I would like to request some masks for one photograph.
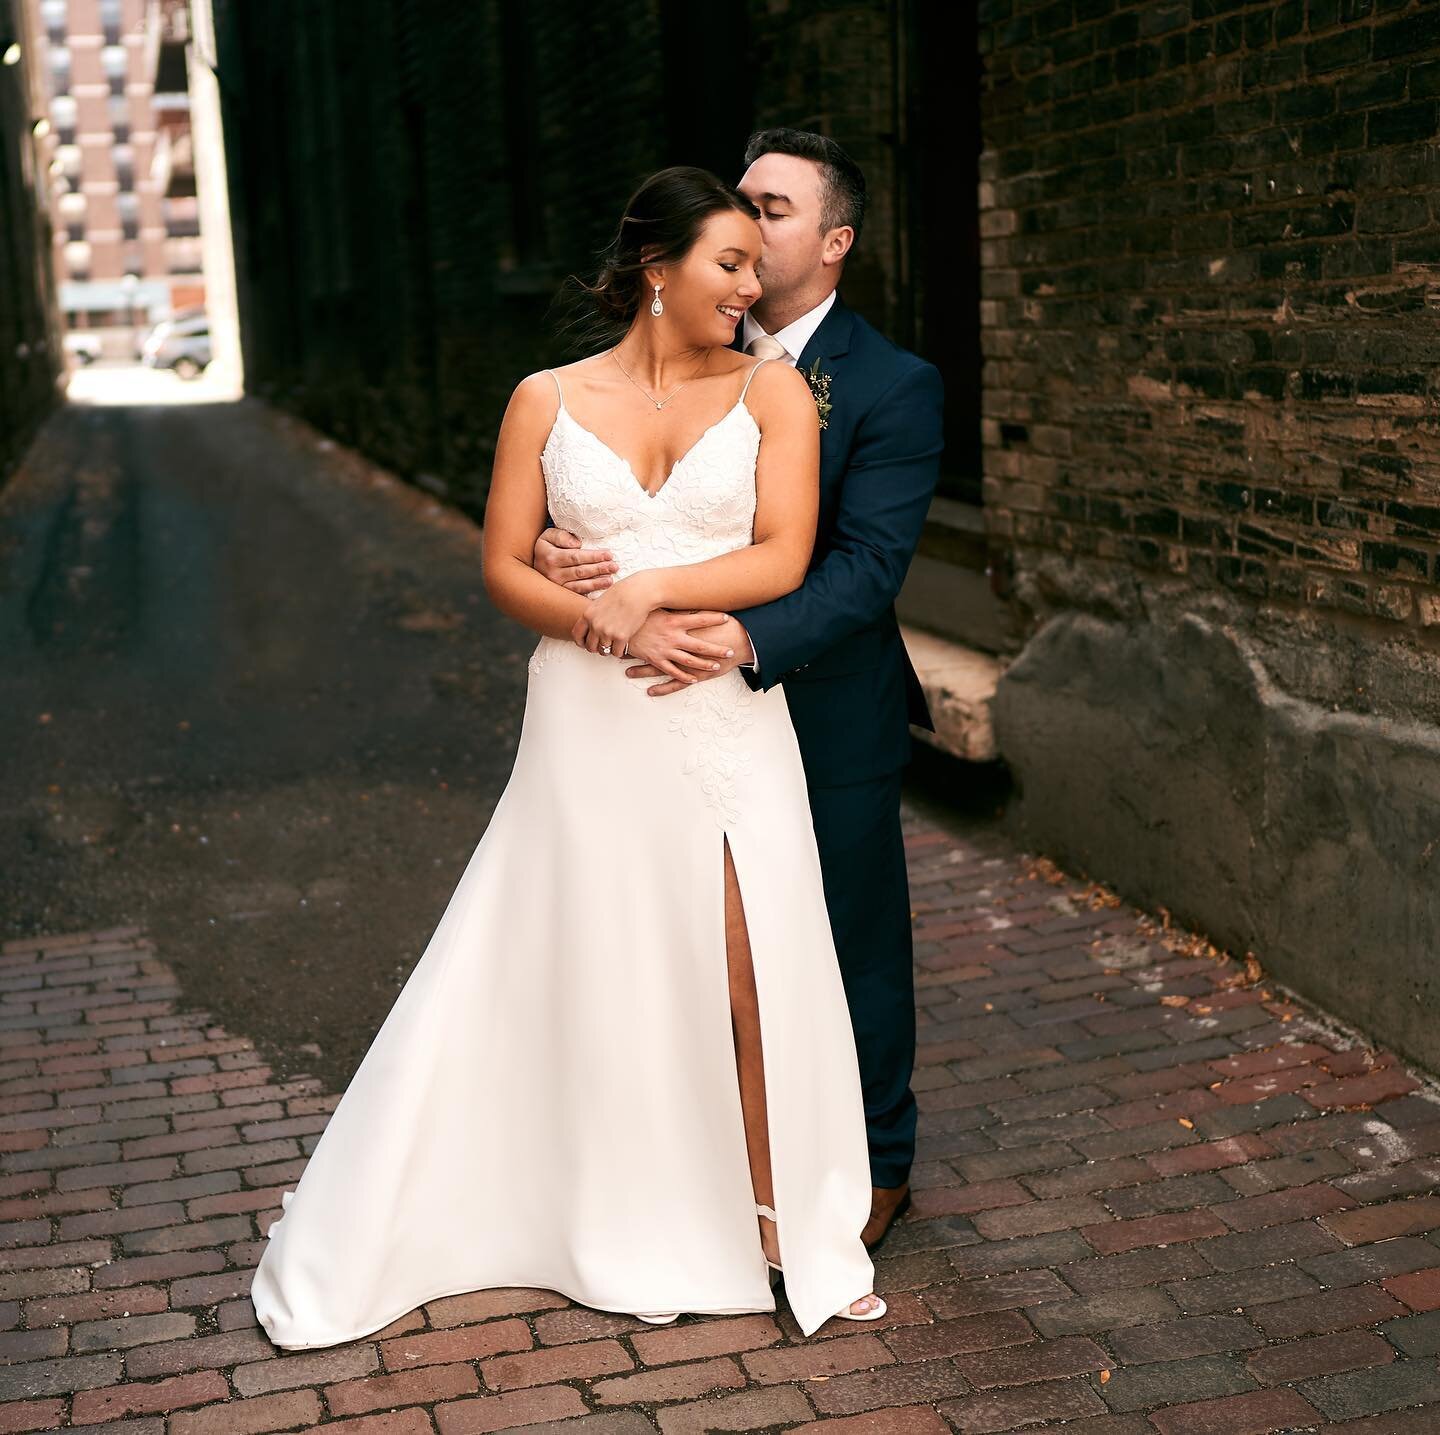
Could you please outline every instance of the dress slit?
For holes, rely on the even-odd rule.
[[[768,1113],[770,1098],[766,1083],[767,1068],[764,1057],[764,1027],[755,975],[753,949],[750,942],[743,889],[727,831],[722,838],[722,909],[724,913],[727,991],[729,995],[732,1035],[735,1046],[737,1088],[741,1101],[750,1187],[756,1203],[769,1205],[777,1211],[773,1186],[773,1154],[770,1148]],[[759,1110],[745,1110],[746,1090],[740,1080],[741,1058],[740,1034],[735,1018],[732,970],[735,963],[731,950],[732,933],[729,912],[729,876],[733,872],[739,912],[739,930],[743,933],[744,949],[742,982],[747,983],[754,1009],[754,1035],[759,1063]],[[755,1187],[756,1146],[763,1146],[764,1168],[767,1185],[771,1187],[763,1196]],[[755,1120],[764,1124],[763,1137],[752,1136],[751,1124]]]

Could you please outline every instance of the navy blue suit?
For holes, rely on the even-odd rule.
[[[935,487],[943,432],[943,385],[935,367],[895,346],[837,298],[796,363],[808,375],[814,365],[830,378],[830,412],[821,436],[820,502],[816,546],[802,586],[777,600],[735,613],[751,637],[759,671],[741,670],[753,689],[783,684],[804,764],[830,916],[857,1041],[874,1185],[893,1188],[904,1182],[913,1163],[916,1110],[909,1086],[914,1060],[915,1026],[909,893],[899,815],[901,774],[910,752],[909,723],[934,728],[922,691],[903,645],[893,605],[918,543]]]

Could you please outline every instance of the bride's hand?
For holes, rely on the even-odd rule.
[[[679,685],[688,685],[718,672],[726,661],[734,656],[734,649],[699,637],[697,633],[715,628],[728,622],[728,614],[707,611],[672,611],[660,609],[650,615],[629,641],[626,657],[639,660]]]
[[[590,602],[587,611],[572,627],[572,637],[577,644],[594,653],[608,647],[611,655],[623,656],[631,639],[658,605],[654,584],[647,572],[640,572],[617,582]]]

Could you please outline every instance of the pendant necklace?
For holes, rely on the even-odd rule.
[[[610,355],[623,375],[646,397],[649,402],[653,404],[657,412],[661,410],[685,387],[699,375],[692,375],[691,379],[685,380],[662,399],[656,400],[651,393],[634,378],[620,361],[616,349],[611,349]]]

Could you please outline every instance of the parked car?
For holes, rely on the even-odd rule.
[[[102,356],[102,343],[99,334],[87,331],[72,331],[65,334],[62,341],[64,352],[69,355],[80,365],[88,365]]]
[[[194,379],[211,363],[212,354],[207,315],[201,314],[161,321],[154,326],[142,345],[141,361],[148,366],[161,369],[171,369],[182,379]]]

